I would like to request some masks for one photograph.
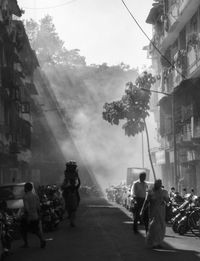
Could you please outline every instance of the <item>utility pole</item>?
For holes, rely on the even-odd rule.
[[[166,95],[171,97],[172,113],[171,118],[172,116],[172,130],[173,140],[174,158],[174,171],[175,185],[177,188],[178,190],[178,169],[177,152],[176,135],[176,128],[175,111],[175,97],[174,93],[168,93],[154,90],[144,89],[146,88],[142,88],[140,89],[148,92],[152,92]]]
[[[177,162],[177,152],[176,135],[176,128],[175,111],[175,100],[174,93],[172,93],[171,96],[172,102],[171,100],[172,104],[172,125],[173,139],[174,155],[174,170],[175,184],[177,190],[178,188],[178,172],[177,165],[178,167]]]
[[[144,168],[144,141],[143,132],[141,132],[142,146],[142,168]]]

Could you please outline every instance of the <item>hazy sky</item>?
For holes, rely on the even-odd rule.
[[[150,65],[150,60],[146,59],[146,52],[142,50],[143,46],[148,45],[149,42],[140,30],[131,17],[120,0],[22,0],[18,0],[18,5],[26,11],[22,19],[31,18],[35,20],[39,20],[47,14],[51,15],[57,31],[60,37],[65,43],[67,49],[80,49],[81,55],[85,56],[88,64],[101,64],[106,62],[110,65],[117,64],[123,62],[130,65],[135,68]],[[102,107],[98,114],[88,113],[83,109],[78,114],[73,117],[81,125],[78,129],[78,133],[72,133],[76,135],[76,142],[91,165],[101,184],[107,185],[112,182],[116,183],[125,178],[126,172],[126,168],[137,164],[137,167],[142,167],[141,146],[141,134],[134,138],[130,138],[124,135],[124,131],[118,126],[111,126],[102,119]],[[147,16],[152,5],[153,0],[125,0],[125,2],[146,33],[151,37],[151,26],[145,23]],[[156,142],[155,138],[156,134],[153,116],[151,115],[148,124],[151,131],[150,135],[152,147],[156,146]],[[145,166],[149,168],[149,161],[147,155],[147,149],[145,149]],[[111,100],[109,94],[99,106],[103,107],[103,103]],[[92,129],[95,136],[88,135]],[[121,86],[120,92],[124,91],[124,86]],[[109,177],[105,174],[111,173]],[[98,96],[98,91],[95,97]]]
[[[123,61],[125,63],[129,64],[133,67],[140,67],[144,64],[149,65],[150,61],[146,59],[146,52],[142,50],[142,47],[148,44],[149,42],[139,29],[129,14],[120,0],[41,0],[18,0],[19,6],[25,10],[25,14],[23,15],[23,19],[31,17],[36,20],[40,19],[46,14],[50,14],[53,18],[57,31],[59,34],[61,39],[64,40],[68,49],[72,49],[76,48],[80,49],[82,55],[86,57],[86,60],[88,64],[94,63],[99,64],[106,62],[109,64],[118,64]],[[125,2],[146,33],[151,37],[151,26],[145,23],[146,18],[153,2],[153,0],[125,0]]]

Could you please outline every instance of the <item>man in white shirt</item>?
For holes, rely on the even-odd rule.
[[[27,248],[28,246],[28,233],[29,231],[37,235],[37,236],[40,240],[40,246],[41,248],[45,248],[46,244],[46,242],[43,237],[42,232],[39,225],[39,216],[40,204],[38,196],[34,193],[33,192],[33,187],[32,183],[28,182],[27,182],[24,187],[25,194],[23,199],[24,205],[24,217],[22,218],[21,225],[21,230],[22,236],[24,243],[23,248]]]
[[[132,191],[134,200],[135,201],[133,211],[133,231],[136,233],[138,233],[138,221],[140,221],[140,212],[142,208],[144,201],[146,197],[147,189],[148,191],[148,186],[146,182],[145,181],[146,177],[146,173],[145,172],[141,172],[139,176],[139,180],[135,181],[132,187]],[[144,210],[143,220],[145,227],[146,232],[147,234],[148,228],[148,208]]]

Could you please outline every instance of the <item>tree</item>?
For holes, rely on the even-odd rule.
[[[151,94],[150,88],[153,83],[155,83],[155,79],[152,75],[153,74],[145,72],[140,76],[136,78],[135,85],[131,82],[128,82],[126,85],[125,93],[119,101],[114,101],[110,103],[105,103],[103,109],[104,109],[102,115],[104,120],[108,121],[112,126],[113,124],[118,125],[120,121],[125,120],[125,122],[122,127],[125,131],[125,135],[130,136],[134,136],[139,133],[145,130],[147,137],[148,149],[149,157],[154,177],[156,179],[155,171],[153,165],[150,152],[149,136],[147,127],[146,122],[146,117],[149,116],[149,102]]]
[[[60,38],[57,32],[51,16],[47,15],[41,19],[38,23],[32,19],[25,21],[25,26],[32,48],[35,50],[41,66],[46,64],[53,65],[60,64],[65,65],[70,67],[74,67],[85,66],[86,62],[84,57],[79,54],[80,49],[67,50],[63,42]]]

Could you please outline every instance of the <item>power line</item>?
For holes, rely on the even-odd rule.
[[[143,29],[140,25],[139,23],[133,15],[128,7],[125,3],[124,0],[121,0],[123,4],[133,19],[139,28],[146,37],[157,51],[161,56],[163,58],[175,69],[177,73],[181,75],[183,79],[186,79],[186,77],[178,70],[176,68],[167,57],[166,58],[159,49],[150,38]]]
[[[39,7],[40,8],[34,7],[22,7],[25,9],[37,10],[52,9],[68,5],[68,4],[72,4],[74,2],[78,0],[70,0],[72,1],[65,2],[65,3],[53,6]]]

